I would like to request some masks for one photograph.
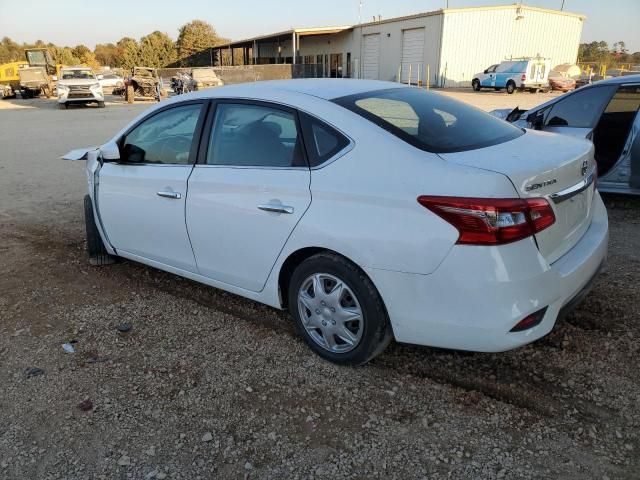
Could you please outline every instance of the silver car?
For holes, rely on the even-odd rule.
[[[58,105],[62,108],[68,108],[69,104],[80,104],[97,103],[100,108],[105,108],[103,88],[99,82],[100,76],[97,77],[91,69],[87,67],[66,67],[61,70],[57,86]]]
[[[531,110],[497,110],[492,113],[522,127],[530,128],[590,139],[594,144],[599,177],[597,190],[604,192],[640,195],[640,75],[630,75],[603,80],[568,93],[547,102]]]

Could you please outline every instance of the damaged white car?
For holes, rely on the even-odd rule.
[[[334,363],[360,365],[382,352],[392,338],[405,343],[490,352],[509,350],[543,337],[589,290],[607,255],[608,216],[596,187],[592,144],[584,140],[517,128],[472,107],[439,94],[390,82],[320,79],[248,83],[180,95],[150,108],[101,147],[70,152],[65,159],[87,161],[88,194],[85,199],[88,250],[93,264],[107,264],[120,256],[279,308],[289,310],[301,336],[313,351]]]

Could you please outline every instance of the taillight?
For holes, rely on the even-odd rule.
[[[526,74],[522,74],[521,77],[521,81],[524,82],[525,82],[527,77]]]
[[[460,232],[457,244],[484,245],[498,245],[514,242],[531,236],[551,226],[555,221],[555,215],[549,203],[544,198],[520,199],[471,198],[464,197],[420,196],[417,200],[423,206],[435,213],[456,228]]]

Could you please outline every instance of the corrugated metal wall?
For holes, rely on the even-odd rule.
[[[445,10],[443,24],[443,34],[439,73],[441,86],[469,86],[474,75],[491,65],[512,57],[530,57],[539,55],[552,59],[552,66],[564,63],[576,63],[583,24],[583,19],[574,15],[543,11],[515,6],[507,9],[493,9]]]

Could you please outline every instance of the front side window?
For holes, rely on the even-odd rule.
[[[217,106],[206,159],[206,164],[215,165],[269,167],[297,167],[306,166],[306,161],[303,155],[301,141],[294,114],[288,111],[261,105],[221,103]]]
[[[201,109],[201,104],[192,104],[173,108],[161,112],[144,121],[127,134],[122,143],[121,153],[123,161],[129,163],[162,164],[172,164],[185,165],[189,162],[193,138]]]
[[[456,152],[481,148],[509,141],[522,135],[524,131],[476,108],[442,95],[417,88],[393,88],[393,89],[373,91],[332,100],[336,103],[360,115],[412,145],[423,150],[437,153]]]
[[[563,126],[579,128],[593,128],[596,124],[605,106],[613,94],[616,87],[610,85],[608,86],[598,86],[579,90],[556,102],[551,108],[546,117],[545,125],[550,126]]]

